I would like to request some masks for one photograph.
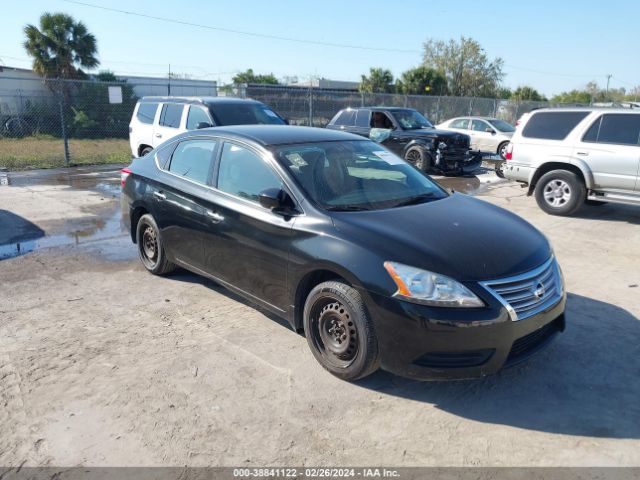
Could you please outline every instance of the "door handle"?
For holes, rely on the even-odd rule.
[[[577,151],[576,154],[582,156],[587,156],[590,154],[587,152],[581,151]]]
[[[162,134],[158,133],[156,133],[155,136],[157,138],[162,138]]]
[[[161,200],[161,201],[166,199],[166,195],[158,191],[154,191],[153,194],[153,195],[156,199]]]
[[[209,217],[214,223],[218,223],[223,221],[224,220],[224,216],[216,212],[210,211],[212,210],[207,210],[206,213],[207,217]]]

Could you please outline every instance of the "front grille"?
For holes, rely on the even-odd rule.
[[[453,352],[430,352],[416,359],[413,363],[419,366],[434,368],[465,368],[479,366],[487,362],[494,353],[495,349],[484,349],[482,350],[476,350]]]
[[[534,352],[541,347],[556,333],[562,329],[560,318],[531,333],[516,340],[513,344],[507,359],[506,364],[512,364],[525,357],[529,354]]]
[[[518,276],[497,280],[482,282],[485,287],[507,306],[513,320],[521,320],[532,316],[553,306],[561,299],[563,290],[562,281],[558,265],[554,257],[551,257],[545,264],[529,272]]]

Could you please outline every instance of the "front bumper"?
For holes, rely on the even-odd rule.
[[[566,299],[564,292],[556,304],[533,316],[522,320],[513,321],[505,307],[498,300],[482,296],[488,307],[475,309],[437,308],[419,305],[367,292],[369,308],[375,325],[379,345],[380,363],[383,369],[402,376],[420,380],[459,379],[480,377],[496,373],[501,368],[519,363],[546,346],[555,335],[565,329],[564,314]]]
[[[453,153],[446,151],[438,151],[436,155],[436,166],[438,166],[443,173],[450,173],[468,175],[473,173],[480,168],[482,161],[482,155],[476,151],[468,151],[463,154]]]

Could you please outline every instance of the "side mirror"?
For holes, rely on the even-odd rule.
[[[198,129],[209,128],[213,126],[213,125],[208,122],[199,122],[196,127],[196,129]]]
[[[279,188],[270,188],[262,191],[259,195],[259,202],[261,206],[270,210],[292,213],[295,206],[293,201],[287,192]]]
[[[490,133],[493,135],[497,134],[496,133],[495,130],[489,127],[488,126],[485,130],[485,132]]]

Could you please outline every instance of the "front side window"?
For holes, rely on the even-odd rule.
[[[344,211],[355,210],[369,210],[394,207],[437,200],[448,196],[443,189],[402,159],[375,143],[367,140],[325,142],[289,145],[274,147],[274,155],[315,203],[328,210]]]
[[[136,116],[138,120],[142,123],[147,124],[153,124],[158,106],[158,103],[140,103],[138,109]]]
[[[449,126],[451,128],[463,129],[467,129],[468,127],[469,120],[467,119],[456,119],[451,122]]]
[[[172,128],[179,128],[183,111],[184,105],[174,104],[165,104],[162,110],[160,120],[160,125]]]
[[[210,112],[214,119],[217,125],[240,125],[261,124],[286,125],[285,121],[277,114],[265,105],[257,103],[217,103],[210,106]]]
[[[583,137],[583,142],[592,142],[613,144],[626,145],[638,145],[640,138],[640,115],[632,114],[605,114],[600,117],[592,124]]]
[[[473,131],[484,132],[491,128],[487,123],[481,120],[472,120],[472,129]]]
[[[267,163],[259,156],[248,149],[232,143],[225,143],[221,155],[217,185],[218,189],[236,196],[255,202],[259,202],[259,194],[263,191],[270,188],[282,188],[282,183],[279,177]]]
[[[500,132],[510,133],[511,132],[515,132],[515,127],[507,122],[506,122],[502,120],[495,119],[491,119],[493,120],[488,120],[489,123]]]
[[[198,128],[198,123],[204,123],[211,124],[211,120],[206,112],[200,107],[194,106],[190,106],[188,114],[186,128],[189,130],[193,130]]]
[[[566,112],[558,111],[552,112],[542,112],[533,114],[525,126],[522,133],[523,137],[554,140],[562,140],[591,112],[587,111],[568,111]]]
[[[355,124],[356,110],[344,110],[339,113],[333,124],[340,126],[352,126]]]
[[[393,114],[396,120],[401,126],[404,130],[412,130],[424,128],[433,128],[433,126],[429,120],[417,111],[408,109],[406,110],[395,110]]]
[[[175,174],[203,184],[207,184],[213,163],[215,149],[217,141],[209,139],[202,140],[189,140],[179,143],[173,152],[169,165],[168,170]]]

